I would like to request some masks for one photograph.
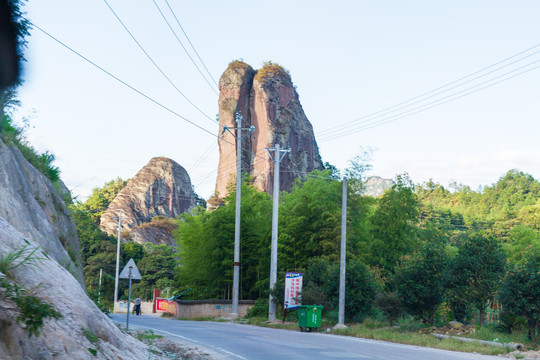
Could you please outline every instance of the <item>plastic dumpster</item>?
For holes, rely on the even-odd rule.
[[[299,305],[298,308],[298,324],[301,332],[305,330],[308,332],[312,332],[312,329],[318,329],[321,325],[321,313],[324,306],[318,305]]]

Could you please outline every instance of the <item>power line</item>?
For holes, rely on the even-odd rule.
[[[179,38],[167,19],[166,18],[158,5],[155,0],[152,1],[163,19],[164,20],[176,39],[183,49],[193,64],[204,79],[205,81],[210,87],[215,94],[218,95],[218,94],[213,86],[202,72],[199,67],[189,53]],[[199,60],[202,62],[202,61],[199,56]],[[177,19],[178,25],[179,23]],[[181,25],[180,28],[182,28]],[[170,5],[169,8],[170,10]],[[204,62],[203,65],[204,67]]]
[[[322,131],[318,134],[327,134],[336,131],[340,131],[342,128],[349,127],[346,125],[358,122],[360,120],[370,118],[373,116],[395,108],[425,96],[459,82],[505,62],[528,52],[540,46],[540,43],[534,46],[522,51],[502,60],[481,69],[470,74],[453,81],[433,89],[427,92],[414,97],[404,101],[392,106],[385,108],[381,110],[359,118],[334,127],[329,128]],[[537,53],[538,51],[534,53],[512,63],[520,61]],[[481,76],[484,76],[494,71],[488,73]],[[471,80],[466,82],[467,83],[473,80]],[[500,67],[502,68],[506,66]]]
[[[539,62],[540,60],[538,60],[513,70],[468,88],[459,91],[447,96],[409,110],[379,120],[372,123],[368,123],[355,129],[349,130],[323,137],[320,141],[321,142],[332,140],[351,134],[370,129],[374,127],[389,123],[433,108],[461,98],[498,84],[536,69],[540,67],[539,65],[504,79],[500,80],[464,94],[454,97],[454,96],[463,92],[493,81],[499,78],[507,75]],[[450,99],[445,101],[439,102],[445,99]],[[429,105],[434,104],[436,105],[429,106]]]
[[[218,137],[214,133],[204,128],[183,116],[179,114],[173,110],[147,95],[141,91],[130,85],[95,63],[90,60],[78,52],[55,37],[44,30],[34,23],[31,23],[33,27],[39,30],[46,35],[56,42],[61,45],[87,62],[130,89],[135,92],[144,97],[148,100],[174,115],[196,127],[205,132],[215,137]]]
[[[177,92],[197,110],[204,116],[210,120],[215,125],[215,121],[209,116],[205,113],[184,94],[165,73],[157,63],[153,59],[139,42],[134,36],[131,31],[130,31],[107,1],[108,0],[103,0],[107,6],[117,19],[125,30],[130,36],[140,49],[152,63],[156,68],[169,83],[175,88]]]
[[[187,34],[184,30],[180,22],[175,13],[171,7],[168,1],[169,0],[165,0],[166,3],[171,13],[175,19],[178,25],[182,31],[191,46],[191,47],[197,56],[199,60],[216,86],[219,86],[206,66],[204,62],[199,55],[197,51],[189,38]]]

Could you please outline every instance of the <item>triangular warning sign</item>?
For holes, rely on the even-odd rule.
[[[122,271],[119,276],[119,278],[125,279],[129,279],[130,269],[131,267],[131,279],[137,280],[141,280],[142,278],[140,273],[133,259],[130,259],[125,267]]]

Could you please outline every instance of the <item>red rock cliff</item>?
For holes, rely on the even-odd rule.
[[[276,64],[268,63],[261,69],[255,72],[248,64],[234,60],[220,78],[220,126],[235,127],[234,115],[238,110],[242,115],[242,127],[254,126],[255,130],[252,134],[244,133],[242,148],[242,172],[252,177],[255,185],[268,193],[272,193],[273,185],[273,162],[264,148],[272,148],[278,142],[281,148],[291,150],[281,162],[280,183],[280,190],[290,190],[293,181],[298,177],[303,177],[313,169],[323,169],[323,165],[319,154],[312,127],[303,110],[288,71]],[[221,197],[226,196],[228,184],[236,180],[236,161],[235,138],[233,134],[225,133],[218,141],[220,149],[220,157],[216,187],[216,194]]]

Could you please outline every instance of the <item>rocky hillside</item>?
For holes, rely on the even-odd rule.
[[[243,137],[242,172],[253,177],[254,185],[271,194],[273,187],[273,163],[264,148],[272,148],[278,142],[281,148],[292,150],[284,158],[281,165],[280,182],[280,190],[289,190],[294,179],[316,169],[322,169],[323,165],[314,136],[313,129],[303,110],[289,73],[282,67],[276,64],[268,63],[256,72],[249,64],[234,60],[220,78],[219,117],[221,126],[235,127],[235,113],[240,112],[242,116],[242,127],[254,126],[256,131]],[[220,156],[216,186],[216,194],[223,198],[227,193],[227,185],[236,179],[236,162],[235,137],[226,131],[218,140]]]
[[[379,196],[383,194],[385,190],[389,189],[395,184],[393,180],[389,179],[384,179],[380,177],[376,176],[372,176],[367,179],[364,185],[365,186],[363,194],[366,195],[375,197]]]
[[[80,284],[84,286],[79,245],[76,229],[62,197],[47,178],[26,161],[18,149],[5,145],[0,139],[0,216],[26,238],[42,248],[48,255],[68,269],[75,275]],[[64,194],[69,193],[60,181],[59,186]]]
[[[122,221],[122,229],[129,232],[137,242],[168,243],[172,241],[172,237],[163,237],[162,231],[163,227],[152,229],[148,224],[141,228],[141,225],[150,223],[153,218],[160,216],[167,218],[177,218],[181,213],[189,211],[196,206],[196,200],[189,176],[183,167],[171,159],[161,157],[157,157],[150,160],[150,162],[137,173],[118,194],[101,217],[100,224],[101,229],[110,234],[117,235],[118,225],[115,219],[122,209],[122,217],[126,219]]]
[[[146,359],[148,351],[145,345],[122,333],[95,305],[84,292],[77,235],[68,211],[60,195],[47,179],[27,162],[18,150],[7,146],[0,140],[0,256],[5,259],[22,250],[22,255],[7,262],[10,266],[1,266],[5,273],[0,272],[3,287],[0,291],[0,359]],[[21,305],[14,300],[27,295],[33,296],[52,305],[63,317],[57,320],[47,320],[39,335],[30,337],[25,331],[25,325],[16,322],[21,312]],[[30,314],[38,315],[42,307],[35,307]],[[34,250],[33,261],[23,261]],[[95,357],[89,349],[96,351]],[[32,302],[27,306],[37,306]],[[17,292],[13,291],[14,287],[19,288]],[[11,290],[7,288],[10,283]]]

